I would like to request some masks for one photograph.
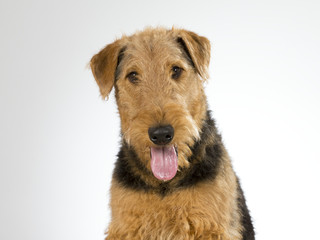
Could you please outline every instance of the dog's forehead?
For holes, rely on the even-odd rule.
[[[150,60],[150,58],[155,58],[159,57],[161,59],[165,59],[169,57],[181,57],[182,52],[177,41],[177,38],[172,31],[165,30],[159,29],[161,30],[147,30],[133,35],[129,37],[126,46],[126,54],[127,54],[134,58]]]
[[[175,38],[174,36],[174,32],[170,31],[171,30],[159,29],[147,29],[147,30],[139,32],[136,33],[128,37],[130,41],[131,39],[131,43],[135,44],[146,45],[151,45],[155,46],[161,44],[171,41]]]

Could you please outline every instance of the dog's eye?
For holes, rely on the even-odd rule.
[[[137,77],[138,73],[134,71],[131,72],[126,76],[131,83],[137,83],[138,82],[138,78]]]
[[[183,70],[183,69],[177,66],[173,66],[172,69],[173,75],[172,73],[172,78],[176,80],[177,79],[179,78]]]

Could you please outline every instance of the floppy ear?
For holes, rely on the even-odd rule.
[[[108,45],[98,53],[91,58],[90,65],[91,69],[94,77],[100,89],[100,92],[103,99],[107,98],[114,84],[115,76],[115,72],[117,67],[120,48],[119,40],[113,43]]]
[[[183,47],[191,59],[198,74],[205,80],[210,76],[208,76],[208,72],[207,70],[209,65],[210,59],[210,54],[211,48],[210,41],[206,38],[198,35],[190,31],[182,30],[181,29],[180,35],[179,33],[180,37],[178,40],[179,43],[183,45]]]

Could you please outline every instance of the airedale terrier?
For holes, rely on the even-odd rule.
[[[177,29],[150,28],[130,36],[125,36],[108,45],[91,58],[90,66],[103,98],[106,98],[114,86],[117,104],[121,122],[121,132],[122,142],[112,179],[110,204],[112,213],[112,218],[106,234],[106,240],[142,240],[193,240],[197,239],[234,240],[253,240],[255,237],[252,223],[238,179],[234,172],[227,152],[208,109],[203,84],[208,78],[207,70],[210,59],[210,43],[208,39],[189,31]]]

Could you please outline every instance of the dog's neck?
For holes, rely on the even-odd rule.
[[[209,112],[208,112],[201,129],[201,138],[191,147],[192,155],[187,159],[190,163],[190,167],[180,169],[174,179],[164,182],[157,180],[149,169],[147,169],[137,156],[136,151],[123,140],[116,164],[113,176],[114,180],[120,183],[124,187],[149,192],[155,192],[164,196],[178,189],[189,187],[201,182],[214,179],[222,162],[222,156],[224,151],[224,147],[221,141],[221,137],[217,132],[214,121]]]

